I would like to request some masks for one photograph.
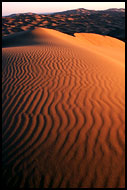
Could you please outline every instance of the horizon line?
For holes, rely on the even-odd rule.
[[[96,9],[98,10],[92,9],[78,8],[74,9],[69,9],[61,11],[51,12],[35,13],[37,12],[25,12],[13,13],[5,15],[1,15],[3,16],[1,17],[8,16],[15,14],[24,14],[28,13],[39,14],[48,14],[59,13],[67,11],[75,10],[79,9],[83,9],[91,11],[93,10],[94,11],[102,11],[112,9],[124,9],[125,11],[125,8],[115,8],[101,9]]]

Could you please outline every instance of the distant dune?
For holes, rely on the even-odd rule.
[[[94,33],[103,35],[107,35],[125,41],[125,9],[118,9],[96,10],[88,10],[83,8],[79,8],[79,9],[70,10],[61,12],[57,12],[52,14],[46,14],[48,15],[43,14],[31,13],[24,13],[14,14],[3,17],[2,18],[2,36],[6,36],[9,34],[17,33],[18,32],[25,31],[29,29],[34,29],[37,27],[41,27],[58,30],[59,31],[70,35],[74,35],[74,33]]]
[[[111,37],[85,33],[77,33],[72,36],[50,29],[40,28],[17,33],[3,38],[2,45],[2,137],[3,141],[2,150],[3,170],[2,177],[3,187],[34,188],[107,188],[125,188],[125,43],[121,41]]]

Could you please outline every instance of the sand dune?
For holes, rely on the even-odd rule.
[[[125,138],[124,134],[125,126],[125,49],[125,43],[116,39],[94,34],[75,34],[75,37],[53,30],[41,28],[9,36],[3,38],[2,59],[2,117],[3,149],[2,153],[3,163],[3,187],[17,187],[42,188],[46,187],[57,188],[55,187],[64,188],[71,187],[79,188],[83,187],[88,188],[110,188],[125,187]]]
[[[28,13],[14,14],[2,17],[2,36],[7,36],[8,34],[12,34],[30,29],[34,29],[37,27],[51,28],[70,35],[74,35],[74,33],[90,33],[88,32],[99,34],[111,36],[124,41],[125,43],[125,9],[101,10],[103,11],[88,10],[84,9],[80,8],[82,9],[68,10],[70,11],[59,12],[52,14],[48,14],[46,15],[42,14]]]

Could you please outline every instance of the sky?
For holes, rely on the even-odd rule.
[[[125,2],[2,2],[2,16],[6,16],[11,14],[20,13],[32,12],[35,13],[48,13],[57,12],[74,9],[81,8],[83,8],[93,10],[103,10],[111,8],[125,8]]]

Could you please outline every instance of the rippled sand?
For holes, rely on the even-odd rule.
[[[3,187],[17,187],[42,188],[46,187],[57,188],[55,187],[64,188],[71,187],[80,188],[109,188],[125,187],[125,114],[125,43],[121,41],[111,37],[94,34],[84,34],[76,33],[74,37],[51,29],[38,28],[32,31],[26,31],[3,38],[2,58],[2,128],[3,144],[2,148],[3,170]]]

